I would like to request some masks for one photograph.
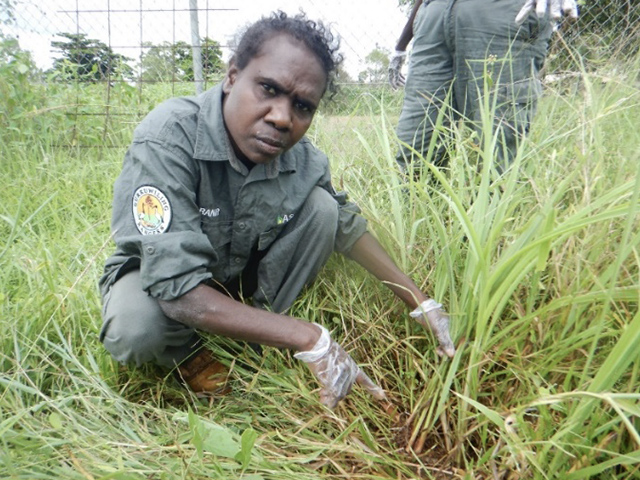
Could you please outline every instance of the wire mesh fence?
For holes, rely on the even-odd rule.
[[[609,61],[620,62],[631,62],[637,55],[640,48],[640,12],[631,0],[587,0],[580,3],[580,19],[574,24],[570,25],[564,24],[560,29],[561,36],[556,37],[551,47],[550,63],[552,68],[559,70],[565,70],[576,64],[575,60],[579,60],[589,70],[596,69]],[[570,58],[569,51],[573,54],[574,58]],[[570,51],[566,50],[565,45],[569,47]]]
[[[341,48],[345,58],[345,70],[353,80],[358,80],[358,74],[366,68],[366,56],[376,48],[391,49],[405,21],[405,9],[399,8],[393,1],[385,2],[374,8],[366,1],[326,0],[322,1],[226,0],[221,1],[205,0],[50,0],[46,6],[31,0],[8,0],[15,3],[15,20],[8,31],[19,38],[23,47],[32,51],[35,59],[42,68],[50,68],[62,52],[53,45],[62,33],[84,36],[88,39],[96,39],[117,53],[123,55],[138,77],[144,74],[144,59],[152,47],[167,49],[176,46],[194,46],[194,25],[191,14],[196,8],[198,33],[195,39],[209,39],[219,46],[222,60],[228,60],[239,30],[261,16],[280,9],[292,14],[304,9],[309,18],[321,20],[330,26],[341,37]],[[180,61],[179,53],[175,58]]]
[[[288,1],[253,0],[50,0],[45,4],[31,0],[3,0],[13,18],[5,28],[8,34],[18,38],[23,48],[31,51],[38,65],[47,71],[64,52],[60,49],[61,35],[72,35],[96,41],[85,46],[90,49],[103,45],[126,59],[127,66],[131,68],[129,80],[144,80],[145,74],[152,80],[175,81],[189,76],[184,70],[185,57],[190,60],[192,47],[201,40],[214,58],[204,60],[228,60],[241,27],[278,8],[293,13],[303,9],[311,19],[319,19],[330,25],[342,40],[342,49],[345,59],[345,81],[381,82],[384,59],[371,54],[377,51],[388,52],[392,49],[405,21],[409,6],[398,6],[395,0],[373,2],[361,0]],[[640,15],[630,0],[583,0],[580,19],[576,24],[561,29],[569,45],[588,61],[597,63],[613,56],[630,57],[637,53],[640,40]],[[159,62],[164,58],[174,62],[173,67]],[[221,64],[208,65],[209,70],[217,70]],[[155,55],[155,64],[148,58]]]
[[[39,82],[76,85],[76,98],[61,96],[69,115],[86,116],[132,116],[139,119],[159,99],[170,95],[191,94],[206,88],[220,80],[242,28],[262,16],[279,9],[291,14],[304,10],[310,19],[318,19],[329,25],[341,40],[341,50],[345,59],[339,78],[341,83],[370,88],[385,88],[388,58],[406,21],[410,4],[399,6],[397,0],[376,1],[364,0],[143,0],[49,0],[46,4],[32,0],[0,0],[0,25],[3,29],[0,39],[17,39],[20,49],[26,50],[41,73]],[[581,65],[589,71],[617,62],[628,63],[637,56],[640,44],[640,13],[630,0],[582,0],[579,22],[562,25],[552,44],[546,73],[566,72]],[[87,89],[98,92],[104,101],[88,104],[80,99]]]

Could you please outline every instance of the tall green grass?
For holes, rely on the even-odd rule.
[[[586,478],[606,470],[618,468],[621,478],[634,475],[638,438],[634,421],[637,411],[636,377],[640,320],[637,313],[640,192],[638,134],[633,130],[639,116],[637,90],[587,77],[579,94],[568,97],[550,95],[543,104],[531,143],[522,148],[511,171],[495,182],[488,167],[498,138],[490,134],[491,116],[487,110],[484,141],[480,146],[453,125],[451,134],[459,140],[450,151],[451,169],[449,176],[431,166],[417,182],[401,186],[393,172],[393,148],[389,142],[389,126],[385,118],[370,138],[360,135],[372,169],[362,170],[356,185],[367,184],[367,178],[381,179],[380,185],[361,192],[360,202],[393,252],[399,250],[397,261],[427,283],[429,289],[451,309],[455,334],[465,341],[456,358],[433,374],[425,373],[425,390],[431,390],[411,410],[421,411],[419,429],[436,430],[451,436],[449,454],[453,460],[475,468],[490,464],[495,471],[496,457],[516,455],[516,467],[522,476],[547,478]],[[484,166],[479,175],[473,167],[480,158]],[[618,388],[626,395],[605,393]],[[602,445],[602,437],[616,441]],[[487,443],[505,448],[489,449]]]
[[[216,401],[199,400],[180,388],[171,375],[152,367],[128,368],[113,363],[96,338],[101,324],[97,280],[112,246],[109,237],[111,186],[120,169],[126,141],[136,122],[114,118],[107,131],[99,120],[75,123],[76,147],[59,148],[71,132],[67,116],[46,104],[12,119],[21,131],[0,133],[2,187],[0,211],[0,478],[139,479],[211,478],[274,479],[360,478],[373,479],[445,478],[638,478],[640,461],[638,428],[640,319],[638,312],[640,169],[640,91],[621,82],[604,82],[589,74],[578,88],[546,91],[530,139],[521,146],[514,169],[497,179],[488,167],[494,138],[489,134],[482,145],[454,125],[449,172],[425,168],[421,178],[402,182],[396,169],[393,130],[398,112],[397,94],[378,102],[366,94],[358,99],[358,114],[369,103],[371,115],[319,115],[309,135],[332,159],[336,187],[347,189],[368,217],[371,229],[397,260],[425,290],[447,306],[458,351],[453,360],[438,359],[434,339],[410,320],[406,308],[386,289],[345,258],[333,257],[314,285],[296,302],[291,314],[327,325],[362,366],[388,391],[397,411],[392,416],[357,387],[334,412],[320,406],[312,375],[287,352],[267,348],[261,357],[230,342],[224,349],[211,338],[208,343],[232,368],[232,394]],[[60,90],[49,96],[89,104],[99,101],[94,93],[72,94]]]

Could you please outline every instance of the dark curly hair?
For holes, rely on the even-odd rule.
[[[251,60],[259,54],[263,44],[270,39],[282,33],[289,35],[302,43],[315,54],[320,61],[327,78],[327,90],[332,98],[337,89],[336,80],[337,70],[344,57],[338,52],[340,41],[322,22],[309,20],[304,12],[289,17],[284,11],[275,11],[268,17],[263,17],[248,27],[242,36],[231,61],[240,69],[245,68]]]

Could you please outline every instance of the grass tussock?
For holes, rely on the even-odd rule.
[[[360,98],[358,115],[319,115],[309,135],[332,159],[336,187],[347,189],[369,219],[371,229],[416,282],[449,308],[458,353],[448,362],[436,357],[434,339],[411,321],[405,307],[357,266],[340,257],[333,257],[315,284],[296,302],[291,315],[325,324],[365,369],[388,391],[396,409],[385,409],[357,388],[334,412],[320,406],[311,374],[287,352],[267,348],[261,356],[232,342],[207,341],[232,369],[232,394],[217,400],[199,400],[181,388],[171,374],[149,367],[135,369],[116,365],[99,345],[100,307],[96,283],[111,246],[109,239],[111,185],[118,173],[133,122],[72,132],[54,108],[15,118],[23,133],[0,132],[2,187],[0,211],[0,478],[137,479],[306,479],[329,478],[395,479],[640,478],[639,356],[640,136],[640,92],[621,81],[601,81],[596,74],[584,76],[579,86],[547,88],[530,139],[522,145],[513,168],[500,178],[491,169],[495,139],[489,132],[481,142],[454,125],[447,172],[424,166],[418,177],[403,183],[396,168],[393,129],[397,115],[398,98],[376,102],[371,114],[359,114],[370,99]],[[71,136],[114,148],[59,148],[60,141]]]

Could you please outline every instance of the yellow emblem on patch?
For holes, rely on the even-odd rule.
[[[132,205],[135,224],[140,233],[144,235],[159,234],[165,232],[168,228],[170,224],[172,214],[170,202],[163,192],[154,186],[140,186],[134,193]]]

